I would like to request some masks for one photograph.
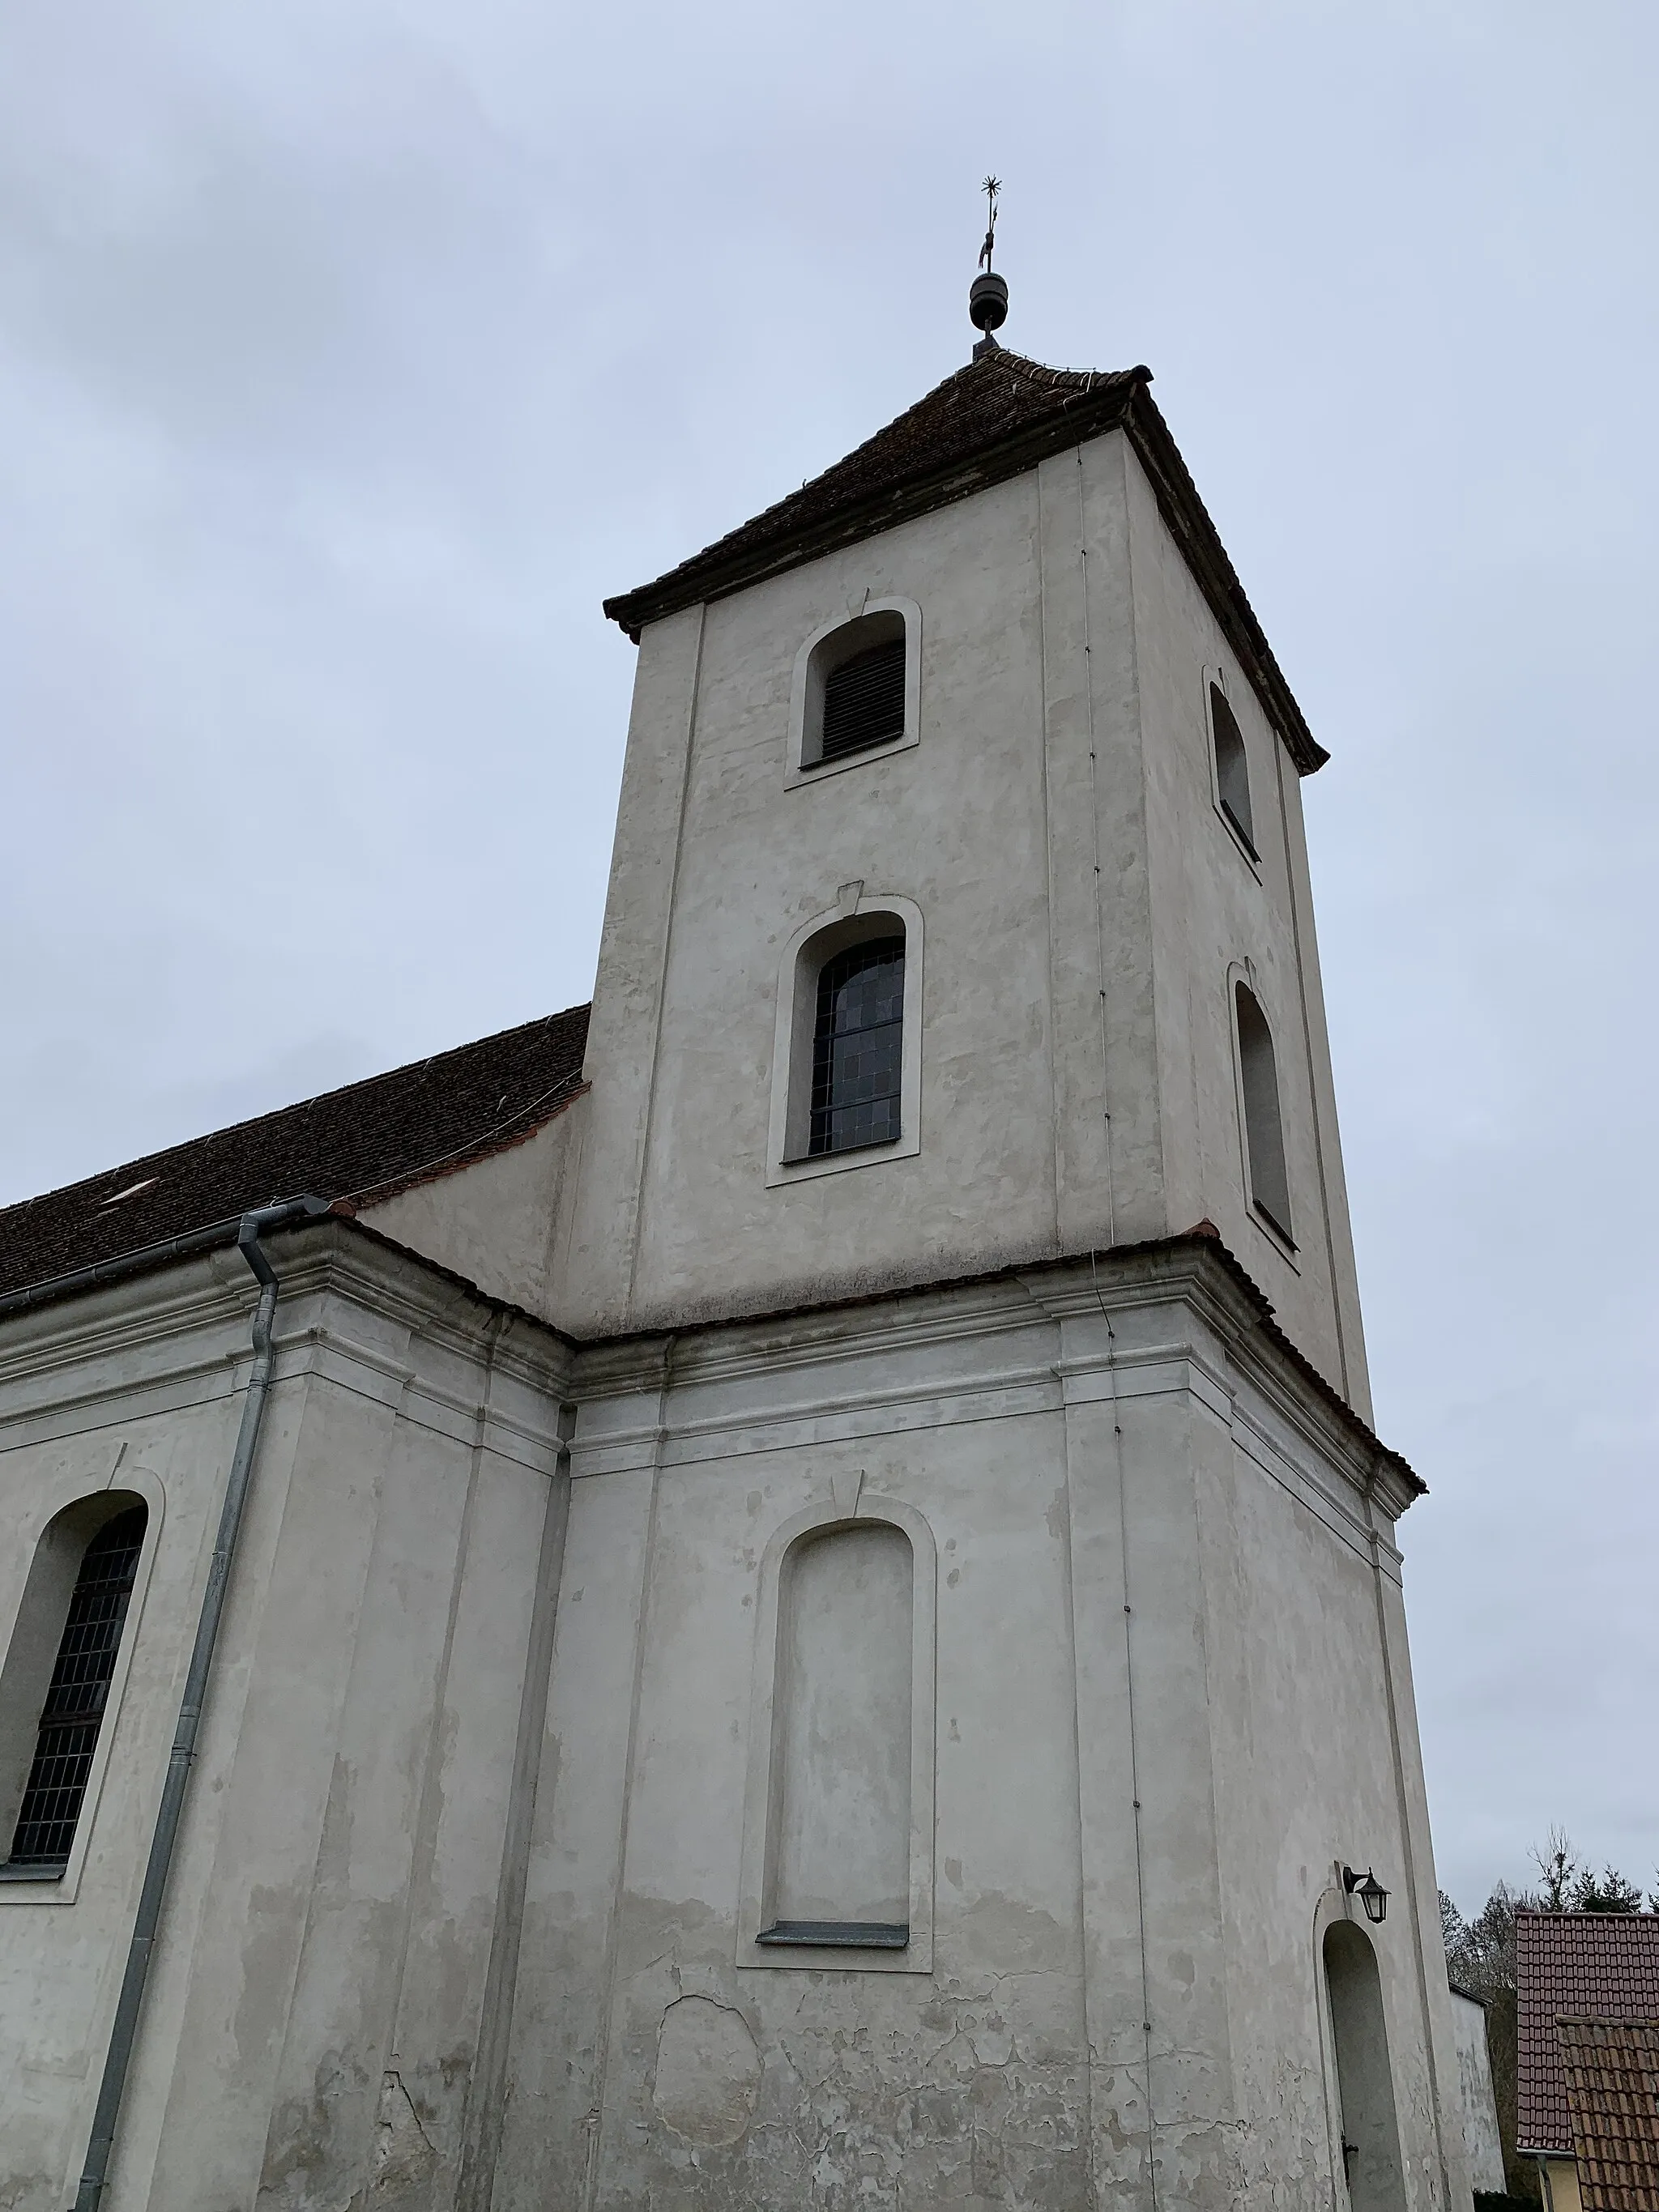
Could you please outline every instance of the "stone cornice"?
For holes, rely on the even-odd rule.
[[[462,1358],[489,1356],[496,1371],[548,1396],[598,1403],[642,1392],[685,1391],[937,1346],[1159,1303],[1188,1305],[1261,1392],[1393,1522],[1425,1487],[1401,1456],[1389,1450],[1276,1324],[1269,1302],[1217,1237],[1197,1232],[1101,1253],[1041,1260],[964,1279],[580,1343],[356,1222],[333,1218],[271,1237],[269,1247],[283,1286],[278,1335],[286,1350],[310,1330],[349,1356],[349,1340],[294,1311],[300,1301],[336,1297]],[[240,1331],[254,1292],[238,1255],[214,1252],[14,1316],[0,1330],[0,1383],[38,1382],[33,1405],[69,1395],[49,1381],[97,1357],[139,1358],[121,1387],[149,1389],[191,1373],[204,1377],[244,1356]],[[201,1334],[234,1328],[236,1340],[204,1347]]]
[[[1196,1232],[1088,1255],[1048,1259],[954,1282],[874,1293],[836,1304],[691,1323],[684,1328],[588,1341],[579,1346],[573,1380],[574,1395],[584,1401],[641,1389],[738,1380],[745,1376],[961,1340],[963,1335],[1005,1333],[1042,1317],[1056,1321],[1163,1301],[1191,1304],[1255,1381],[1392,1521],[1426,1487],[1400,1455],[1389,1450],[1276,1324],[1270,1302],[1217,1237]]]
[[[333,1218],[270,1237],[266,1246],[281,1284],[276,1326],[280,1372],[299,1341],[336,1334],[296,1309],[336,1297],[453,1354],[475,1360],[487,1350],[495,1371],[556,1397],[568,1390],[573,1349],[568,1340],[533,1316],[489,1297],[459,1278],[354,1222]],[[245,1329],[257,1293],[252,1276],[234,1249],[213,1251],[10,1316],[0,1331],[0,1386],[43,1383],[39,1397],[52,1397],[51,1379],[112,1355],[126,1364],[118,1389],[149,1389],[186,1375],[210,1376],[246,1356]]]
[[[1326,1449],[1364,1490],[1396,1503],[1385,1506],[1393,1519],[1427,1488],[1401,1455],[1391,1451],[1276,1324],[1271,1303],[1219,1238],[1205,1230],[1101,1254],[1082,1263],[1057,1262],[1051,1269],[1028,1271],[1024,1278],[1035,1297],[1059,1317],[1143,1304],[1158,1291],[1192,1304],[1215,1328],[1230,1353],[1269,1395],[1296,1408],[1302,1425],[1316,1431]]]

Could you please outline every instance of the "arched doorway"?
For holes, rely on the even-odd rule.
[[[1341,2124],[1342,2160],[1351,2212],[1404,2212],[1405,2193],[1395,2105],[1378,1969],[1373,1946],[1360,1929],[1347,1920],[1339,1920],[1326,1930],[1322,1949],[1334,2043]]]

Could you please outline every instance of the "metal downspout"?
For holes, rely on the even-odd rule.
[[[278,1292],[277,1279],[258,1243],[266,1230],[327,1212],[326,1201],[307,1195],[248,1212],[240,1219],[236,1244],[260,1285],[252,1325],[253,1358],[178,1720],[95,2107],[86,2162],[73,2212],[97,2212],[106,2187],[116,2130],[184,1802],[273,1365],[272,1326]]]

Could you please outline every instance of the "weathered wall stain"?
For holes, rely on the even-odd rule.
[[[652,2102],[666,2126],[690,2142],[711,2148],[736,2143],[747,2133],[758,2100],[763,2068],[756,2041],[740,2012],[692,1994],[678,1999],[665,2009],[659,2033]]]
[[[412,2191],[430,2183],[441,2162],[438,2149],[428,2134],[416,2106],[398,2072],[389,2069],[384,2075],[375,2129],[372,2177],[365,2200],[367,2204],[405,2204],[414,2202]]]

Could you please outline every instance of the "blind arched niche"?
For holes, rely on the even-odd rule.
[[[801,1538],[786,1559],[780,1597],[778,1670],[775,1699],[775,1808],[769,1886],[773,1922],[757,1940],[903,1948],[908,1942],[914,1559],[908,1537],[891,1523],[873,1521]]]
[[[872,1970],[929,1972],[932,1965],[934,1544],[924,1519],[893,1500],[858,1499],[862,1477],[837,1481],[836,1505],[799,1514],[775,1534],[762,1561],[737,1962],[751,1966],[837,1965]]]

